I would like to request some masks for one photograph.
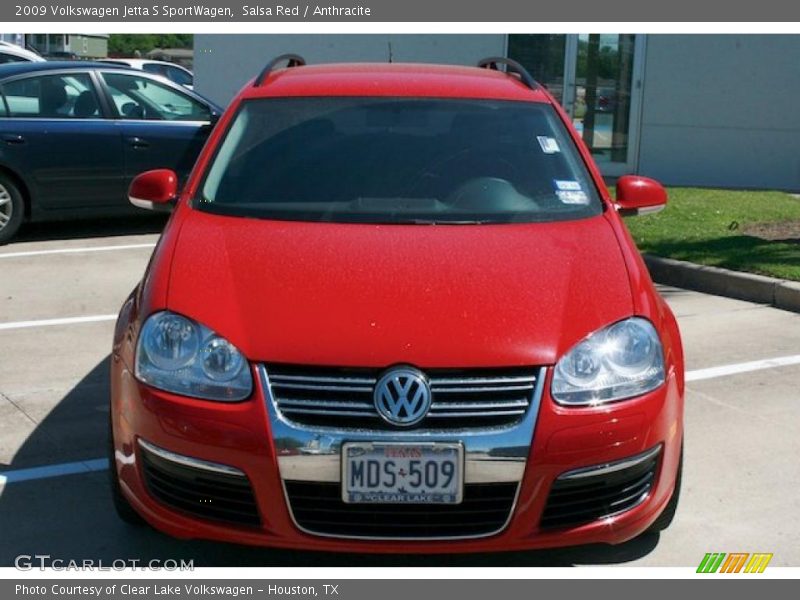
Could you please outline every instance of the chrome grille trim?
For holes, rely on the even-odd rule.
[[[344,442],[375,441],[408,442],[458,442],[464,445],[464,484],[513,482],[518,484],[512,507],[504,524],[494,532],[463,536],[449,536],[431,535],[420,539],[476,539],[498,534],[506,529],[514,516],[521,482],[524,476],[545,383],[546,367],[532,367],[528,369],[533,376],[533,388],[529,397],[524,398],[527,407],[514,407],[521,412],[512,423],[500,426],[459,428],[445,428],[438,425],[446,419],[431,419],[430,427],[407,430],[392,430],[373,428],[348,429],[299,423],[284,409],[279,409],[277,400],[273,394],[273,380],[295,381],[286,379],[297,375],[269,376],[265,365],[257,365],[256,370],[265,402],[285,500],[293,522],[298,529],[312,535],[324,537],[351,537],[339,535],[335,536],[302,527],[295,518],[286,486],[287,481],[341,483],[341,447]],[[458,405],[454,397],[451,402],[438,401],[437,406]],[[506,400],[520,401],[520,393],[507,396]],[[453,385],[452,377],[443,377],[438,381],[447,381],[446,385]],[[392,537],[374,537],[362,539],[411,539]],[[486,385],[495,385],[497,377],[483,377],[492,381]],[[349,379],[364,379],[367,377],[352,377]]]
[[[659,444],[642,453],[620,460],[573,470],[561,474],[552,484],[540,523],[541,529],[552,529],[576,527],[603,519],[611,519],[638,506],[649,498],[657,478],[663,445]]]
[[[506,416],[519,416],[524,415],[525,411],[523,410],[496,410],[489,412],[485,411],[451,412],[432,412],[428,414],[428,418],[471,418],[490,417],[495,416],[499,417]]]
[[[380,428],[380,418],[367,420],[376,427],[345,428],[323,425],[304,424],[298,421],[298,417],[289,411],[290,407],[279,409],[265,365],[257,365],[257,374],[265,399],[281,477],[289,480],[319,482],[339,482],[341,477],[340,462],[340,448],[343,441],[395,441],[402,442],[457,441],[463,443],[465,448],[464,483],[518,482],[522,479],[544,388],[546,367],[530,368],[536,376],[536,382],[527,408],[514,407],[523,414],[513,415],[513,423],[499,426],[454,428],[440,426],[447,418],[431,418],[426,427],[406,430]],[[298,410],[315,410],[314,406],[297,406]],[[360,413],[363,409],[356,405],[353,410]]]
[[[477,393],[515,391],[532,390],[534,386],[533,383],[523,385],[519,385],[475,387],[442,387],[433,380],[431,387],[432,391],[436,393]]]
[[[298,366],[265,365],[268,384],[278,410],[288,419],[296,421],[302,425],[325,426],[338,429],[387,428],[374,407],[373,392],[380,374],[374,369],[375,376],[363,369],[341,369]],[[512,425],[520,420],[531,406],[538,375],[538,368],[522,369],[508,369],[505,374],[486,373],[495,369],[474,370],[475,375],[470,376],[468,369],[463,376],[454,376],[455,369],[443,370],[430,370],[426,375],[430,385],[432,400],[430,412],[417,428],[462,429]],[[321,417],[329,417],[324,424],[319,422]]]
[[[370,403],[356,402],[341,402],[317,400],[292,399],[290,400],[284,400],[280,403],[285,412],[285,407],[297,407],[301,408],[306,407],[333,408],[341,408],[345,409],[362,408],[366,410],[370,410],[374,408],[374,405]]]
[[[281,389],[292,389],[316,391],[327,391],[350,392],[360,392],[371,393],[373,388],[369,386],[357,386],[337,385],[329,384],[325,385],[319,384],[297,383],[273,383],[272,386]]]
[[[646,462],[660,454],[662,447],[660,444],[644,452],[621,460],[608,463],[581,468],[566,472],[559,475],[558,480],[575,480],[596,477],[600,477],[631,468]]]
[[[485,409],[500,408],[505,409],[518,407],[523,409],[528,407],[529,403],[527,399],[523,398],[518,400],[512,399],[507,401],[491,402],[464,402],[456,401],[438,402],[432,403],[432,409],[452,410],[467,409]]]
[[[377,382],[376,378],[337,377],[313,376],[288,375],[284,374],[273,374],[270,376],[272,384],[286,382],[304,382],[309,384],[332,383],[337,384],[341,383],[348,384],[362,384],[372,386]]]
[[[164,460],[190,468],[244,478],[248,477],[243,471],[231,466],[199,459],[175,453],[155,445],[141,438],[137,438],[137,442],[141,447]]]
[[[281,410],[284,414],[311,415],[328,415],[332,414],[331,411],[324,409],[296,408],[281,408]],[[343,410],[341,411],[336,411],[335,415],[346,417],[350,417],[371,418],[375,416],[373,412],[363,411]]]
[[[526,383],[530,381],[530,376],[515,377],[513,376],[508,376],[506,377],[482,377],[460,378],[449,378],[443,377],[435,379],[438,385],[460,385],[466,383],[473,384],[471,385],[479,384],[483,385],[500,384]]]

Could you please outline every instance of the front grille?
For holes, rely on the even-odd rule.
[[[306,531],[317,534],[344,537],[410,539],[486,536],[501,531],[505,525],[513,507],[518,483],[465,484],[462,503],[457,505],[423,504],[347,504],[341,500],[341,488],[339,483],[328,483],[285,481],[287,497],[296,523]]]
[[[144,478],[149,493],[163,504],[196,517],[233,523],[243,525],[260,525],[260,519],[254,496],[247,476],[217,472],[193,467],[164,458],[140,445]]]
[[[270,365],[266,369],[270,387],[278,409],[287,419],[304,425],[348,428],[391,429],[379,416],[373,402],[373,391],[381,372],[376,369],[353,369]],[[537,369],[435,369],[426,372],[431,388],[432,405],[427,416],[416,428],[435,429],[456,429],[482,427],[506,426],[520,421],[530,406],[537,378]]]
[[[616,470],[599,467],[597,475],[586,469],[584,476],[571,478],[568,473],[557,479],[551,489],[541,521],[541,527],[545,529],[560,528],[577,526],[611,516],[632,509],[647,498],[654,483],[658,465],[659,453],[656,449],[624,462],[632,465]]]

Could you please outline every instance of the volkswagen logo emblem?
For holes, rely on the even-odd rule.
[[[407,427],[417,424],[428,414],[431,404],[431,391],[426,378],[422,372],[411,367],[399,367],[388,370],[377,382],[374,392],[374,404],[379,415],[389,424],[400,427]]]

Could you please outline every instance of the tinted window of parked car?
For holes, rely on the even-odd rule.
[[[19,62],[27,62],[28,59],[18,56],[9,54],[1,53],[0,51],[0,64],[12,63]]]
[[[182,121],[205,121],[210,119],[210,112],[208,107],[189,96],[149,78],[129,74],[105,72],[102,76],[109,90],[120,117],[134,119]]]
[[[144,63],[142,66],[142,70],[146,72],[166,77],[166,72],[163,64],[155,63]]]
[[[2,85],[2,94],[7,116],[22,118],[91,118],[99,115],[99,104],[90,77],[87,73],[71,73],[60,75],[47,75],[16,80]]]
[[[594,187],[564,128],[550,105],[521,102],[437,98],[418,99],[332,97],[320,98],[259,99],[244,103],[227,134],[206,179],[198,205],[205,211],[291,220],[377,222],[475,222],[544,221],[574,219],[599,214],[602,209]]]
[[[193,85],[193,78],[190,74],[186,72],[181,69],[174,67],[169,66],[165,67],[166,75],[170,80],[180,85]]]

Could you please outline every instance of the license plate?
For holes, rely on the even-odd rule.
[[[354,442],[342,444],[342,498],[345,503],[444,504],[457,504],[461,502],[463,493],[463,445],[456,443],[427,443],[413,444],[376,442],[372,443]]]

